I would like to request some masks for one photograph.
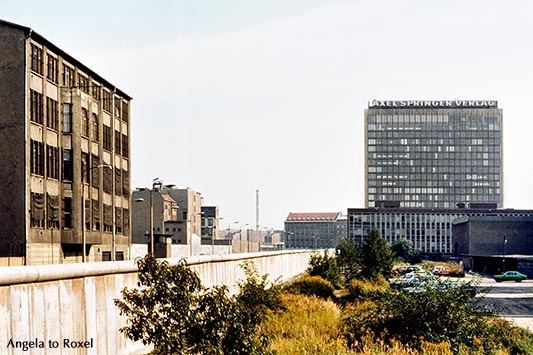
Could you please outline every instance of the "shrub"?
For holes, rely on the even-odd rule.
[[[318,253],[314,253],[310,258],[309,265],[307,272],[310,276],[319,276],[329,281],[336,287],[340,287],[341,283],[341,275],[334,256],[330,256],[327,250],[322,255]]]
[[[320,297],[324,299],[334,298],[334,288],[330,281],[326,280],[319,276],[305,276],[293,282],[293,283],[286,287],[286,291],[290,293],[297,294],[306,295],[311,296],[312,295]]]
[[[344,317],[347,341],[353,346],[360,346],[362,339],[369,334],[377,338],[381,337],[384,341],[398,340],[403,344],[420,350],[423,340],[435,344],[446,342],[450,344],[453,351],[457,353],[460,343],[472,348],[489,344],[486,330],[490,329],[487,316],[491,314],[488,310],[470,303],[470,297],[464,289],[458,288],[445,290],[428,288],[425,292],[415,293],[392,291],[381,294],[373,302],[369,301],[357,302],[347,308]],[[473,339],[484,339],[481,344],[476,343]]]
[[[271,283],[267,281],[267,275],[259,276],[253,264],[244,264],[246,279],[238,284],[239,292],[236,296],[230,296],[227,288],[223,286],[209,289],[203,287],[197,274],[182,259],[177,265],[171,266],[165,261],[158,261],[150,254],[143,259],[138,259],[137,264],[139,269],[138,288],[122,290],[122,299],[115,299],[115,305],[120,309],[120,314],[128,317],[128,324],[119,330],[128,338],[154,347],[154,354],[258,354],[265,354],[268,339],[258,338],[259,323],[264,320],[268,311],[278,309],[281,305],[280,293],[281,285],[277,282]]]
[[[370,299],[375,298],[389,291],[390,291],[390,285],[388,281],[383,277],[379,277],[373,280],[351,280],[348,286],[349,291],[352,296],[357,298]]]

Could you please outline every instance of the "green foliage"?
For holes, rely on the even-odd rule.
[[[334,298],[334,287],[330,281],[326,280],[319,276],[305,276],[295,281],[291,284],[286,287],[285,290],[290,293],[297,294],[312,296],[312,295],[323,298],[323,299]]]
[[[339,243],[336,248],[336,262],[340,273],[344,276],[345,282],[348,282],[353,279],[358,275],[361,270],[361,254],[360,249],[351,239],[347,238],[343,238]]]
[[[499,347],[501,342],[500,330],[490,321],[492,313],[488,309],[470,301],[470,296],[465,288],[458,287],[445,289],[429,288],[423,292],[413,293],[393,291],[382,294],[373,301],[358,302],[347,308],[344,317],[348,342],[353,346],[359,346],[366,337],[371,336],[377,338],[381,337],[385,342],[398,341],[403,344],[416,349],[421,349],[423,342],[438,344],[444,342],[449,344],[454,353],[459,353],[461,347],[482,352]]]
[[[372,280],[362,280],[354,279],[350,281],[348,288],[351,295],[357,298],[362,299],[374,299],[390,291],[390,283],[382,276]]]
[[[421,262],[421,251],[413,248],[412,242],[404,238],[399,238],[396,242],[392,244],[391,249],[395,258],[398,258],[402,260],[411,264],[416,264]]]
[[[361,275],[365,278],[371,279],[376,278],[381,275],[387,277],[391,275],[393,263],[393,255],[390,247],[385,239],[381,237],[379,233],[376,229],[372,229],[369,236],[365,240],[363,246],[363,267],[361,273]]]
[[[322,256],[320,253],[315,253],[310,257],[309,266],[307,271],[310,276],[319,276],[329,281],[336,287],[340,286],[341,282],[341,276],[337,265],[336,258],[328,253],[327,249]]]
[[[150,254],[143,259],[138,259],[137,264],[139,269],[138,288],[122,290],[122,299],[114,299],[121,315],[128,316],[128,324],[119,330],[128,338],[154,347],[154,354],[211,354],[215,355],[230,354],[266,354],[267,339],[258,337],[259,325],[270,309],[274,310],[281,306],[280,292],[281,288],[280,282],[269,283],[266,275],[260,277],[252,263],[241,266],[245,269],[246,279],[238,284],[239,292],[236,296],[229,296],[227,288],[223,286],[207,289],[203,287],[197,274],[187,266],[184,260],[171,267],[166,261],[158,261]]]

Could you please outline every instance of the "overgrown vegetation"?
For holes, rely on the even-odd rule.
[[[308,275],[296,279],[290,284],[283,287],[278,281],[270,282],[267,275],[259,275],[252,262],[242,265],[247,278],[237,284],[238,293],[230,296],[227,287],[204,288],[196,274],[183,261],[174,266],[149,256],[138,261],[139,273],[139,288],[122,290],[122,299],[114,301],[122,314],[128,316],[128,325],[120,330],[130,339],[153,345],[155,354],[257,354],[307,354],[345,355],[358,354],[452,355],[483,354],[506,355],[533,354],[533,334],[516,327],[496,316],[492,307],[482,306],[478,297],[472,299],[467,287],[445,282],[430,283],[409,292],[393,289],[386,278],[391,274],[394,252],[375,229],[361,247],[346,239],[341,242],[332,256],[328,253],[312,255],[309,264]],[[426,262],[424,269],[431,269],[434,265]],[[351,297],[335,297],[341,292]]]
[[[279,282],[270,283],[267,279],[267,275],[259,276],[253,264],[243,264],[246,279],[238,284],[239,293],[230,297],[227,287],[221,286],[206,289],[202,284],[197,274],[182,261],[172,266],[165,261],[158,261],[150,254],[143,259],[138,259],[137,264],[139,269],[138,288],[122,289],[122,299],[116,299],[115,303],[121,314],[128,317],[128,325],[119,330],[128,338],[154,347],[153,354],[267,354],[268,339],[260,336],[258,332],[260,323],[265,319],[267,311],[280,309],[282,305],[280,297],[281,286]]]

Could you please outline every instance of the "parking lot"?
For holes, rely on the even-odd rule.
[[[500,315],[513,322],[517,325],[533,331],[533,280],[528,280],[521,282],[504,282],[498,283],[490,276],[482,276],[467,274],[464,280],[473,279],[478,286],[478,291],[485,291],[483,302],[485,304],[496,305],[501,308]]]

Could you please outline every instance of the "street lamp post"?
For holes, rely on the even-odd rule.
[[[86,262],[86,248],[87,242],[86,238],[85,205],[85,191],[84,193],[85,188],[84,184],[85,176],[88,172],[94,169],[101,168],[106,168],[113,169],[112,166],[107,164],[90,167],[85,167],[85,163],[86,162],[82,161],[81,188],[81,197],[82,195],[81,204],[81,216],[82,238],[82,262]],[[114,240],[111,242],[114,244]]]
[[[231,243],[228,243],[229,249],[228,247],[228,251],[230,254],[232,250],[232,241],[233,239],[231,233],[231,224],[238,224],[239,222],[240,221],[236,221],[234,222],[230,222],[228,225],[228,231],[229,241],[230,239]]]
[[[153,231],[154,227],[154,218],[153,197],[153,193],[157,186],[158,191],[161,187],[163,183],[159,178],[154,178],[152,184],[152,188],[150,192],[150,251],[149,251],[155,258],[155,250],[154,235]]]
[[[505,257],[506,249],[507,239],[505,235],[504,234],[503,245],[503,250],[502,267],[502,273],[505,272]]]

